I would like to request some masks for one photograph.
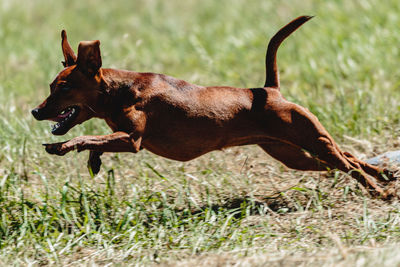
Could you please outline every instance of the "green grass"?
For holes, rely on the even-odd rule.
[[[193,1],[137,1],[119,0],[108,2],[95,1],[1,0],[0,5],[0,265],[91,264],[151,265],[159,263],[172,266],[204,266],[237,264],[242,266],[319,265],[348,265],[371,266],[377,263],[400,264],[397,245],[400,241],[400,207],[397,201],[390,203],[367,197],[352,179],[341,173],[306,173],[289,170],[253,146],[229,149],[223,152],[214,152],[187,163],[166,160],[145,151],[135,154],[108,154],[103,157],[103,169],[97,177],[90,177],[86,168],[87,153],[72,153],[62,157],[51,156],[45,153],[41,143],[66,140],[84,134],[105,134],[111,132],[102,120],[92,120],[75,128],[63,137],[51,136],[49,123],[34,121],[29,112],[49,94],[48,85],[61,69],[60,33],[63,28],[67,30],[70,42],[75,49],[79,41],[97,39],[101,41],[103,66],[108,67],[163,73],[202,85],[228,85],[240,87],[260,87],[265,79],[264,56],[269,38],[282,26],[299,15],[313,15],[317,16],[284,42],[279,51],[278,62],[281,74],[282,91],[285,97],[310,109],[344,149],[364,158],[389,150],[398,149],[400,84],[398,63],[400,59],[400,6],[397,1],[366,0],[362,1]]]

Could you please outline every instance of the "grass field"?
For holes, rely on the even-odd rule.
[[[313,15],[317,16],[283,43],[278,55],[282,91],[286,98],[310,109],[335,138],[342,148],[364,159],[399,147],[400,53],[400,3],[394,0],[324,1],[250,1],[242,0],[220,1],[207,0],[133,1],[128,0],[102,1],[0,0],[0,265],[60,265],[65,266],[118,264],[123,265],[204,266],[327,266],[395,266],[400,264],[400,205],[398,201],[387,202],[364,195],[362,189],[348,175],[334,171],[327,173],[299,172],[288,169],[254,146],[234,148],[211,153],[186,163],[167,160],[145,151],[135,154],[108,154],[103,156],[102,171],[95,177],[90,177],[86,168],[87,152],[69,154],[63,157],[49,156],[40,144],[65,140],[84,134],[106,134],[110,131],[102,120],[92,120],[71,130],[65,137],[55,137],[50,134],[50,122],[36,122],[29,112],[49,94],[48,85],[61,69],[60,30],[66,28],[71,45],[76,48],[80,40],[100,39],[104,66],[141,71],[160,72],[201,85],[228,85],[240,87],[261,87],[265,79],[264,56],[269,38],[282,26],[299,15]]]

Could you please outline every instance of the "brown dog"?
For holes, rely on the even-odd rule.
[[[113,131],[111,135],[97,136],[81,136],[65,142],[50,144],[44,144],[49,154],[63,155],[75,149],[79,151],[90,150],[89,167],[94,173],[98,173],[101,163],[100,157],[103,152],[137,152],[143,148],[166,158],[182,161],[188,161],[211,151],[239,145],[257,144],[270,155],[290,168],[301,170],[322,171],[329,169],[338,169],[350,174],[362,184],[383,197],[389,195],[376,182],[372,177],[383,184],[395,179],[391,172],[365,163],[346,152],[342,152],[329,134],[314,115],[305,108],[285,100],[281,94],[276,59],[276,53],[281,42],[311,17],[303,16],[294,20],[281,29],[271,40],[268,46],[266,61],[266,82],[263,88],[242,89],[224,86],[212,87],[199,86],[161,74],[143,73],[112,69],[103,69],[98,41],[80,41],[77,57],[67,41],[66,31],[62,31],[62,48],[65,60],[64,68],[50,85],[51,94],[44,102],[31,112],[37,120],[52,120],[58,122],[53,127],[52,134],[63,135],[73,127],[93,117],[103,118]]]

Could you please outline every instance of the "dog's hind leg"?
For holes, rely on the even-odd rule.
[[[330,136],[322,136],[318,138],[317,142],[312,145],[318,149],[315,152],[319,160],[320,160],[332,168],[335,168],[349,174],[364,186],[374,190],[383,196],[385,196],[385,192],[381,187],[377,185],[375,181],[365,173],[358,160],[357,161],[347,158],[344,153],[340,150],[336,144]]]
[[[288,167],[293,169],[307,171],[326,171],[329,169],[338,169],[350,174],[354,178],[364,186],[374,190],[383,196],[385,196],[385,192],[369,177],[362,171],[364,171],[373,176],[378,178],[377,174],[382,175],[379,172],[368,168],[366,163],[360,161],[355,158],[351,159],[347,159],[337,147],[335,144],[332,148],[329,144],[324,145],[328,153],[320,153],[319,158],[317,158],[299,147],[289,144],[277,141],[272,141],[267,143],[259,144],[260,147],[270,155],[281,162]],[[366,166],[365,170],[362,166]]]
[[[381,182],[384,178],[382,174],[390,175],[389,171],[375,168],[357,159],[350,154],[342,152],[333,139],[321,124],[315,116],[306,109],[298,105],[289,102],[283,101],[275,103],[271,101],[271,104],[268,109],[276,114],[269,113],[269,125],[275,126],[267,128],[269,139],[271,139],[298,147],[301,150],[296,150],[286,147],[280,152],[269,150],[270,155],[275,153],[275,157],[281,160],[286,160],[285,164],[290,163],[292,167],[301,170],[307,168],[317,170],[321,170],[318,165],[314,165],[304,156],[299,152],[306,151],[320,162],[331,169],[338,169],[349,174],[364,186],[374,190],[384,197],[388,194],[376,183],[372,176]],[[285,153],[293,153],[290,155],[285,155]],[[307,167],[301,167],[303,163]],[[265,150],[268,152],[268,145]]]
[[[321,162],[316,158],[309,153],[304,150],[300,147],[278,141],[271,141],[264,143],[258,145],[271,156],[281,162],[286,166],[290,168],[299,170],[308,171],[326,171],[329,167]]]
[[[347,159],[358,163],[361,168],[368,174],[372,176],[377,178],[379,182],[386,183],[396,180],[396,177],[395,177],[393,172],[386,169],[371,165],[358,159],[348,152],[343,152],[344,155]]]

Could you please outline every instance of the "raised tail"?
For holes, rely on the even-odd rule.
[[[314,16],[300,16],[289,23],[278,31],[271,39],[268,46],[266,57],[266,81],[264,87],[275,87],[279,90],[280,84],[279,77],[279,73],[276,61],[276,54],[278,49],[280,45],[290,34],[296,30],[303,24]]]

